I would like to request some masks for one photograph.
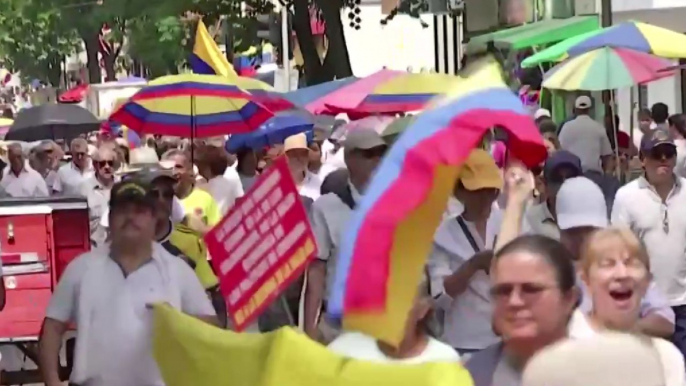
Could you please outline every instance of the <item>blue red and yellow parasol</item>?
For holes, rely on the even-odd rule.
[[[253,96],[239,86],[229,78],[213,75],[183,74],[162,77],[154,80],[135,94],[110,116],[110,120],[118,122],[141,134],[152,134],[185,137],[209,137],[229,134],[250,132],[273,116],[273,112],[254,100]]]

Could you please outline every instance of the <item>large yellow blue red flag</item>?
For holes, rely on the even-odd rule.
[[[210,75],[218,75],[228,77],[236,77],[238,76],[232,65],[230,64],[213,39],[202,20],[200,20],[197,27],[196,32],[194,47],[189,59],[190,65],[194,73]]]
[[[440,222],[461,166],[489,129],[497,126],[509,131],[508,149],[530,167],[544,161],[546,151],[536,126],[519,99],[505,84],[500,66],[495,60],[475,62],[468,70],[469,75],[460,79],[444,97],[434,102],[413,120],[384,158],[350,220],[344,233],[338,257],[334,287],[330,296],[327,312],[332,316],[342,317],[344,326],[348,329],[361,331],[392,344],[398,344],[403,336],[407,317],[413,302],[432,243],[434,233]]]
[[[296,330],[285,327],[274,332],[265,334],[237,333],[220,329],[178,311],[167,305],[155,305],[154,311],[153,353],[166,386],[377,386],[382,385],[405,386],[472,386],[473,382],[468,372],[458,363],[430,363],[418,365],[383,364],[340,357]]]

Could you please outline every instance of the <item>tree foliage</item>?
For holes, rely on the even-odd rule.
[[[50,7],[44,8],[39,0],[2,0],[2,10],[0,14],[0,59],[6,67],[13,71],[20,71],[23,78],[28,79],[38,79],[44,82],[59,85],[61,70],[61,65],[65,57],[76,51],[79,40],[74,30],[65,26],[58,9]]]

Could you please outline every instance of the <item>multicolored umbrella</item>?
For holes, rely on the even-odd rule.
[[[560,61],[602,47],[625,48],[666,58],[686,58],[686,36],[680,33],[645,23],[630,21],[593,31],[565,40],[546,49],[528,58],[522,62],[522,67],[533,67],[543,62]]]
[[[259,103],[254,101],[255,97],[235,84],[230,78],[212,75],[183,74],[162,77],[154,80],[135,94],[110,116],[110,120],[120,123],[141,134],[152,134],[196,138],[248,132],[254,130],[273,116],[272,112]]]
[[[383,114],[415,111],[423,109],[430,100],[436,96],[447,92],[453,88],[460,82],[460,78],[451,75],[428,73],[411,73],[384,69],[341,88],[323,98],[319,99],[310,111],[316,114],[360,113],[371,114]]]
[[[509,148],[513,155],[531,167],[545,160],[546,152],[541,136],[532,119],[518,98],[509,89],[502,79],[502,70],[495,61],[481,61],[474,62],[470,76],[461,79],[460,85],[417,116],[384,157],[349,220],[343,235],[337,261],[334,284],[329,299],[327,311],[329,315],[342,317],[344,328],[366,333],[385,342],[397,345],[404,334],[407,317],[414,301],[436,230],[441,220],[455,181],[464,162],[486,133],[494,126],[504,127],[509,133]]]
[[[279,111],[293,109],[296,107],[290,100],[286,98],[284,94],[278,92],[270,85],[258,79],[246,77],[237,77],[231,79],[231,82],[242,89],[248,92],[254,96],[253,100],[259,103],[271,111]]]
[[[586,90],[591,91],[608,90],[627,87],[674,75],[675,71],[661,71],[672,64],[669,60],[648,54],[628,49],[604,47],[571,58],[557,65],[545,74],[542,86],[549,89],[576,90]]]
[[[290,136],[304,132],[308,134],[308,141],[312,141],[314,122],[303,115],[289,112],[282,114],[278,114],[263,124],[256,130],[249,133],[231,135],[225,146],[226,151],[235,155],[241,148],[247,148],[256,150],[277,144],[281,144]]]
[[[318,100],[325,97],[339,89],[359,80],[359,78],[353,77],[348,77],[341,79],[335,80],[303,88],[285,93],[284,96],[293,103],[313,113],[314,113],[317,108],[322,106],[317,104]]]

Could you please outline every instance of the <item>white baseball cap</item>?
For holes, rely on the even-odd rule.
[[[578,97],[577,98],[575,102],[575,108],[582,109],[587,109],[591,107],[592,105],[592,101],[590,97],[588,96],[583,95]]]
[[[540,108],[535,112],[534,117],[534,119],[537,120],[540,118],[545,117],[551,118],[551,114],[549,110],[544,108]]]
[[[575,177],[566,180],[561,186],[557,194],[556,205],[557,224],[561,230],[584,227],[606,228],[609,224],[606,201],[602,191],[596,183],[585,177]]]

